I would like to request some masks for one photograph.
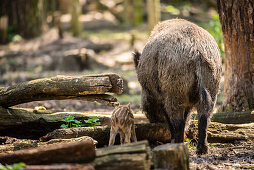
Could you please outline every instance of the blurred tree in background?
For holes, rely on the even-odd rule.
[[[143,13],[144,5],[143,0],[125,0],[125,22],[129,25],[133,26],[137,26],[141,24],[143,21]]]
[[[0,7],[0,12],[1,10],[0,16],[7,16],[8,18],[9,31],[14,31],[22,36],[22,37],[27,38],[31,38],[37,36],[41,34],[43,29],[43,25],[45,24],[46,18],[45,16],[47,11],[46,12],[46,7],[51,7],[51,5],[46,5],[49,3],[53,3],[53,1],[47,0],[34,0],[30,1],[24,0],[13,1],[5,0],[1,0]]]
[[[155,25],[159,22],[161,18],[160,13],[160,0],[147,0],[147,5],[148,21],[148,26],[149,30],[152,30]]]
[[[71,21],[71,29],[73,36],[80,36],[82,28],[81,25],[79,18],[79,17],[81,14],[81,8],[79,0],[72,0],[71,7],[70,6],[71,10],[70,8],[72,18]]]

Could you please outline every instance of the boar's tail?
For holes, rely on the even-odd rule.
[[[201,65],[201,61],[198,61],[197,63],[196,74],[197,80],[197,84],[199,96],[199,104],[205,108],[202,109],[204,109],[203,111],[207,112],[211,109],[212,103],[212,99],[210,94],[208,90],[207,90],[205,85],[203,81],[202,74]]]
[[[140,59],[141,53],[136,50],[133,52],[133,58],[135,66],[136,69],[138,65]]]

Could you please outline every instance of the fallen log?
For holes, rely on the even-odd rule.
[[[97,127],[87,127],[75,128],[61,129],[57,129],[40,138],[40,141],[47,141],[52,139],[67,138],[72,138],[84,136],[89,136],[91,137],[98,142],[97,146],[99,147],[103,147],[104,145],[108,145],[109,138],[110,132],[110,126],[99,126]],[[166,124],[137,124],[136,127],[136,135],[138,140],[147,140],[151,143],[155,143],[159,141],[165,143],[170,142],[170,133],[168,132],[168,128]],[[116,138],[116,143],[119,144],[119,138]]]
[[[107,96],[100,94],[111,93],[121,94],[123,89],[123,81],[121,77],[116,74],[111,74],[88,75],[82,76],[55,76],[57,77],[38,79],[34,80],[7,87],[0,90],[0,106],[5,107],[5,108],[19,104],[33,101],[52,100],[76,99],[81,100],[93,101],[93,100],[104,103],[105,99],[105,103],[116,102],[116,98]]]
[[[82,142],[68,143],[51,145],[46,147],[41,147],[35,148],[16,151],[12,153],[0,153],[0,162],[3,164],[11,164],[19,162],[23,162],[28,165],[52,164],[53,163],[88,163],[94,160],[95,156],[95,147],[92,141],[84,141]]]
[[[151,161],[150,160],[150,148],[148,142],[149,141],[138,141],[140,142],[131,143],[122,145],[106,147],[107,148],[101,148],[96,150],[96,158],[92,164],[93,164],[96,170],[113,170],[126,169],[145,170],[149,170],[150,168]]]
[[[28,165],[23,168],[26,170],[95,170],[93,166],[89,164],[55,164],[51,165]]]
[[[159,169],[178,170],[178,169],[185,170],[189,170],[189,155],[187,147],[182,143],[178,143],[180,144],[168,144],[160,145],[156,147],[152,150],[153,154],[153,158],[152,158],[154,166],[155,169]]]
[[[211,116],[211,121],[213,122],[217,122],[227,124],[239,124],[250,123],[254,122],[254,111],[247,111],[245,112],[222,112],[214,113],[212,117]],[[193,113],[192,116],[193,119],[197,120],[197,116],[198,117],[196,113]]]
[[[224,124],[211,122],[208,129],[208,142],[215,142],[213,143],[221,142],[227,143],[234,142],[240,140],[254,140],[254,124],[235,125],[231,124]],[[71,138],[83,136],[89,136],[98,141],[97,147],[101,147],[108,144],[109,137],[110,131],[110,126],[100,126],[98,127],[86,127],[66,129],[57,129],[40,138],[41,141],[46,141],[51,139],[64,138]],[[165,143],[170,142],[170,134],[168,130],[168,125],[160,123],[156,124],[152,123],[153,124],[137,124],[135,129],[136,131],[136,135],[138,140],[142,140],[147,139],[151,143],[157,144],[158,142]],[[186,135],[188,138],[197,140],[198,126],[197,121],[192,121],[189,129]],[[116,138],[116,143],[119,143],[119,137]]]
[[[6,109],[0,106],[0,134],[3,136],[9,136],[21,138],[28,138],[35,139],[47,134],[47,133],[59,128],[61,124],[64,124],[61,120],[70,115],[76,117],[74,118],[84,123],[84,120],[88,119],[91,116],[100,116],[99,122],[103,125],[110,125],[111,112],[96,113],[64,112],[59,112],[53,113],[52,111],[48,110],[25,109],[21,108],[8,108]],[[147,118],[142,114],[134,114],[135,119],[135,123],[143,122],[148,122]]]
[[[247,112],[227,112],[217,113],[213,114],[212,118],[211,119],[212,122],[216,122],[228,124],[239,124],[250,123],[254,122],[254,111],[250,112],[251,111]]]
[[[31,148],[35,148],[37,147],[49,145],[63,143],[69,143],[85,141],[91,141],[94,145],[95,147],[98,142],[88,136],[83,136],[78,138],[62,139],[53,139],[46,142],[39,142],[38,140],[20,139],[13,138],[7,137],[1,137],[0,139],[5,139],[6,141],[0,144],[0,153],[10,153],[14,151]]]

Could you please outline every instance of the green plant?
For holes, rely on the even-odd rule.
[[[4,165],[0,164],[0,170],[23,170],[25,165],[25,163],[21,162],[19,163],[17,163],[12,165],[8,165],[2,166]]]
[[[89,127],[93,127],[98,125],[102,125],[100,124],[102,123],[98,122],[101,117],[99,116],[90,116],[88,120],[84,120],[85,123],[89,124],[88,128]]]
[[[186,138],[185,146],[187,146],[189,148],[195,148],[196,147],[196,143],[191,140],[192,139]]]
[[[223,64],[224,62],[224,45],[222,35],[221,25],[219,20],[219,16],[220,15],[216,14],[212,16],[213,21],[212,19],[209,23],[209,27],[208,30],[210,34],[214,37],[219,47],[221,54]]]
[[[74,116],[67,116],[66,118],[61,120],[62,121],[66,123],[64,124],[63,124],[59,127],[62,128],[68,128],[77,127],[81,127],[85,125],[81,123],[81,121],[76,120]]]

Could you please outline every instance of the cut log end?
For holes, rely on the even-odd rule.
[[[153,149],[153,158],[154,168],[167,169],[172,170],[176,169],[187,170],[189,169],[189,155],[188,150],[184,144],[182,143],[178,144],[167,144],[158,146]]]

